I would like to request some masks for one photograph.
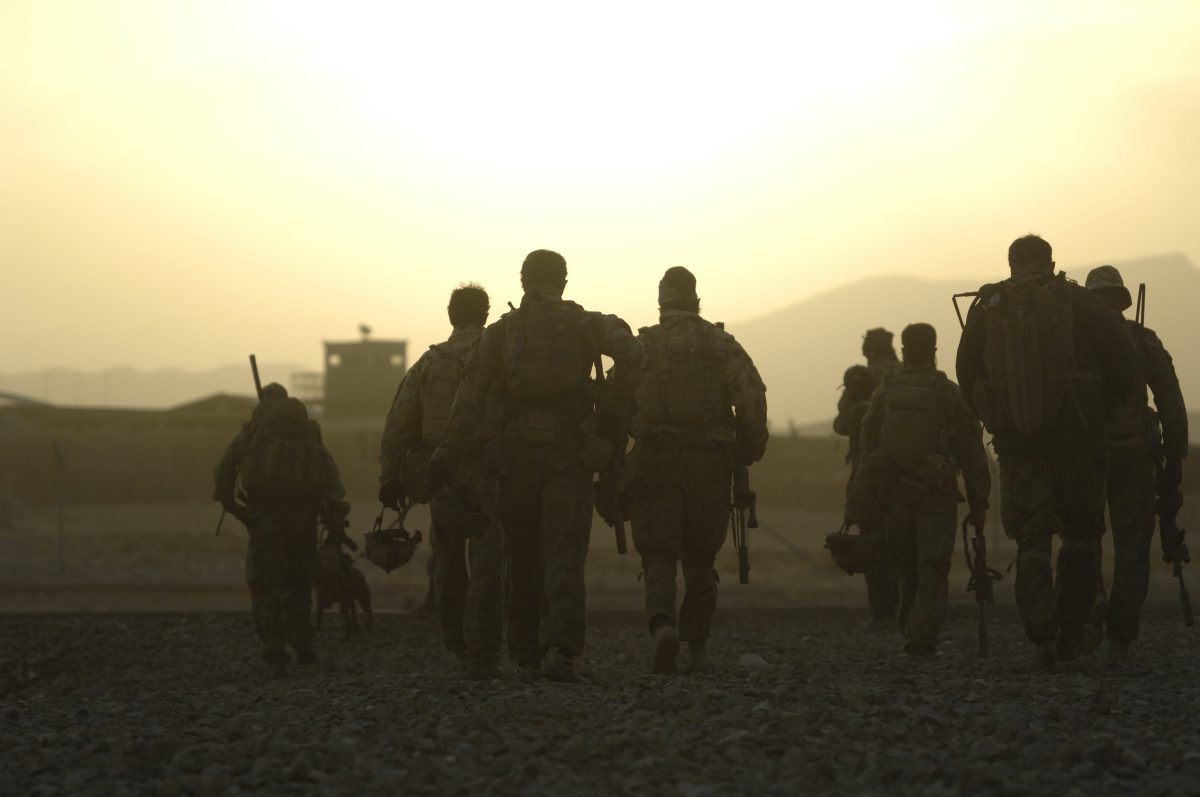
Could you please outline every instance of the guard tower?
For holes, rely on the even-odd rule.
[[[361,340],[349,342],[325,342],[324,413],[325,418],[368,418],[381,421],[386,416],[400,381],[406,372],[407,362],[407,340],[370,340],[370,327],[363,324],[360,328]]]

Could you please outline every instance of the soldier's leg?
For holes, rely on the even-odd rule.
[[[682,538],[681,561],[686,591],[680,611],[680,638],[692,647],[709,639],[718,593],[718,576],[714,568],[715,558],[725,542],[730,524],[731,475],[724,453],[707,451],[688,452],[687,492],[685,505],[686,521]]]
[[[910,638],[909,623],[918,585],[918,547],[917,532],[912,504],[896,503],[888,510],[886,544],[882,558],[889,559],[890,571],[895,576],[899,597],[899,605],[897,619],[899,627],[906,639]]]
[[[289,507],[287,531],[286,574],[287,595],[286,600],[286,616],[288,640],[299,655],[301,649],[311,651],[313,632],[311,621],[312,578],[315,568],[318,537],[316,513],[309,507],[305,506]]]
[[[479,535],[468,539],[469,575],[463,626],[468,662],[490,665],[498,660],[503,640],[504,581],[503,576],[503,537],[499,524],[493,522]]]
[[[664,621],[677,626],[677,600],[676,577],[685,517],[684,494],[677,485],[655,484],[654,489],[640,489],[636,491],[631,512],[632,535],[635,547],[642,560],[646,617],[652,632],[659,623]]]
[[[957,501],[952,498],[943,502],[923,504],[914,509],[913,520],[915,526],[917,586],[908,621],[908,639],[913,651],[929,653],[936,651],[936,642],[947,612],[950,567],[955,544],[957,519]]]
[[[867,583],[868,603],[873,621],[880,623],[891,623],[895,621],[899,602],[899,592],[896,577],[892,570],[889,557],[881,556],[876,565],[864,574]],[[864,521],[862,532],[876,535],[880,542],[881,547],[886,545],[886,517],[882,512],[870,511]]]
[[[576,466],[559,471],[546,481],[541,496],[541,528],[544,563],[544,578],[547,614],[542,629],[543,649],[557,649],[566,659],[573,659],[582,653],[585,639],[586,609],[585,565],[592,521],[594,496],[591,473]]]
[[[1054,510],[1053,467],[1045,458],[1007,455],[999,458],[1002,521],[1007,535],[1018,544],[1017,569],[1014,591],[1019,611],[1028,638],[1035,643],[1053,642],[1058,632],[1058,615],[1051,564],[1052,539],[1058,525]]]
[[[461,659],[465,656],[464,623],[464,610],[468,586],[468,577],[466,559],[466,542],[439,520],[443,510],[441,494],[434,496],[431,501],[432,533],[436,553],[434,559],[434,582],[435,607],[439,620],[444,647]]]
[[[1058,483],[1057,508],[1062,540],[1057,563],[1056,583],[1060,624],[1060,658],[1068,660],[1077,654],[1075,650],[1082,636],[1084,627],[1090,618],[1097,594],[1098,576],[1097,558],[1100,538],[1103,530],[1103,503],[1106,462],[1103,450],[1057,460],[1055,478]]]
[[[1138,638],[1140,614],[1147,595],[1150,571],[1150,554],[1155,526],[1155,466],[1149,448],[1110,450],[1108,496],[1114,548],[1114,566],[1107,629],[1108,637],[1128,641]]]
[[[544,592],[543,583],[543,556],[541,530],[541,474],[527,469],[515,469],[500,482],[498,489],[498,511],[504,535],[503,545],[508,572],[508,645],[511,658],[522,668],[538,667],[543,654],[539,635]]]
[[[251,595],[252,612],[256,631],[262,643],[262,654],[264,661],[273,666],[281,666],[287,662],[286,648],[287,632],[284,608],[287,592],[285,576],[286,546],[285,527],[280,523],[276,512],[267,507],[256,507],[247,548],[246,576]]]

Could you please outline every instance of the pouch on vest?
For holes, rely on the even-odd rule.
[[[422,410],[421,429],[422,441],[425,445],[435,447],[443,444],[452,406],[463,377],[465,362],[472,349],[468,347],[456,353],[447,343],[431,347],[432,356],[425,367],[421,387],[421,406]]]
[[[1064,273],[1050,279],[1031,278],[1001,284],[996,294],[986,302],[984,361],[988,377],[975,383],[972,396],[981,419],[990,431],[1013,430],[1022,434],[1033,434],[1048,428],[1055,420],[1072,387],[1071,381],[1074,369],[1074,329],[1072,300]]]
[[[504,361],[504,381],[507,394],[518,402],[525,400],[542,401],[560,399],[564,405],[582,399],[588,393],[588,379],[593,357],[586,351],[584,330],[580,327],[581,313],[575,305],[567,303],[532,304],[522,307],[507,316],[505,332]]]
[[[302,404],[296,399],[289,398],[278,408],[273,407],[264,412],[265,418],[258,421],[240,466],[242,484],[248,496],[253,499],[290,498],[320,493],[325,480],[325,455],[309,424]]]
[[[639,427],[680,432],[703,432],[724,426],[732,427],[733,418],[729,400],[724,391],[724,372],[728,352],[712,332],[712,327],[697,323],[679,328],[647,330],[640,336],[644,349],[643,374],[635,395]]]
[[[880,450],[886,454],[903,458],[914,458],[930,454],[945,454],[946,444],[943,413],[938,392],[931,387],[896,381],[885,388],[884,413],[880,434]]]

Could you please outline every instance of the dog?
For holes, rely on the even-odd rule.
[[[351,557],[334,544],[324,544],[318,550],[317,563],[313,580],[315,595],[315,627],[320,630],[324,610],[337,603],[344,622],[344,640],[359,631],[357,607],[361,607],[365,615],[366,630],[370,633],[373,623],[370,591],[364,575],[353,566]]]

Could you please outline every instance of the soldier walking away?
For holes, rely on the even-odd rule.
[[[654,643],[654,672],[674,673],[681,639],[689,645],[687,672],[710,672],[713,668],[706,649],[719,586],[714,561],[727,536],[733,472],[761,460],[767,443],[765,386],[749,355],[729,332],[701,317],[695,277],[684,267],[668,268],[658,287],[659,323],[638,332],[644,359],[631,430],[635,445],[627,461],[633,539],[643,565],[646,613]],[[676,615],[676,569],[681,562],[686,593]]]
[[[957,507],[963,500],[957,489],[957,472],[962,472],[969,506],[968,523],[980,529],[985,524],[991,481],[980,425],[964,402],[957,386],[936,368],[936,331],[931,325],[920,323],[907,326],[902,333],[903,368],[874,392],[861,428],[861,460],[847,506],[847,524],[856,524],[872,510],[886,512],[887,554],[900,589],[899,624],[906,641],[904,652],[911,656],[936,657],[936,641],[947,612],[949,576],[957,529]]]
[[[468,360],[479,342],[489,311],[489,296],[481,287],[470,282],[452,291],[447,311],[453,330],[449,338],[427,350],[404,376],[388,415],[381,443],[380,502],[399,511],[402,501],[429,502],[433,524],[433,583],[434,603],[445,647],[459,659],[468,677],[484,680],[501,676],[498,660],[503,636],[502,535],[495,518],[494,484],[482,476],[479,450],[460,458],[457,471],[446,478],[444,484],[434,491],[428,477],[434,448],[445,442],[446,426]]]
[[[1018,543],[1015,596],[1028,638],[1035,644],[1038,665],[1049,672],[1079,656],[1090,646],[1084,634],[1098,590],[1098,543],[1103,530],[1103,488],[1106,463],[1106,404],[1127,399],[1136,383],[1136,362],[1132,344],[1119,315],[1083,287],[1054,272],[1051,246],[1041,238],[1030,234],[1013,242],[1008,253],[1011,278],[981,288],[968,314],[957,355],[957,373],[965,401],[991,434],[999,463],[1002,519],[1007,535]],[[1051,566],[1052,538],[1056,530],[1062,538],[1056,569]]]
[[[843,391],[838,403],[838,411],[833,424],[835,433],[849,438],[849,450],[846,460],[852,469],[847,482],[847,498],[855,481],[861,462],[860,428],[873,392],[890,377],[899,372],[901,367],[893,346],[893,333],[883,328],[872,328],[863,337],[862,352],[867,361],[867,366],[854,365],[844,373]],[[897,584],[887,556],[882,556],[864,574],[867,586],[872,629],[892,628],[895,622],[899,597]],[[866,507],[860,522],[860,531],[876,540],[880,549],[884,548],[885,528],[885,517],[877,507]]]
[[[466,452],[486,443],[485,462],[489,473],[498,478],[497,500],[508,570],[508,644],[520,678],[576,681],[574,662],[583,650],[585,634],[585,564],[593,511],[593,475],[607,467],[618,445],[619,422],[632,398],[642,360],[641,349],[626,323],[615,316],[595,313],[562,298],[567,274],[565,259],[555,251],[537,250],[527,256],[520,271],[524,295],[520,305],[486,328],[468,365],[450,417],[445,443],[433,458],[434,476],[452,472]],[[598,399],[589,377],[600,353],[614,360],[607,391]],[[480,425],[493,390],[502,407],[499,437]]]
[[[1125,322],[1125,329],[1135,343],[1137,390],[1128,400],[1109,406],[1107,502],[1113,537],[1114,567],[1106,619],[1109,662],[1120,665],[1128,661],[1130,643],[1138,637],[1140,613],[1148,591],[1150,551],[1155,525],[1157,483],[1158,503],[1170,505],[1172,518],[1181,505],[1182,460],[1186,457],[1188,446],[1188,422],[1187,411],[1171,357],[1154,331],[1144,326],[1141,318]],[[1134,303],[1118,269],[1103,265],[1089,272],[1085,286],[1120,314]],[[1164,561],[1175,562],[1184,536],[1172,523],[1162,528],[1161,544]],[[1156,412],[1149,407],[1147,388],[1153,395]]]
[[[216,468],[214,497],[228,513],[243,521],[249,533],[246,570],[256,630],[262,642],[262,656],[274,676],[283,676],[290,661],[285,647],[290,644],[299,664],[313,664],[316,659],[312,644],[311,593],[320,519],[331,539],[343,539],[349,508],[335,463],[323,444],[318,424],[309,418],[304,405],[275,382],[262,389],[260,402],[251,417],[227,447]]]

